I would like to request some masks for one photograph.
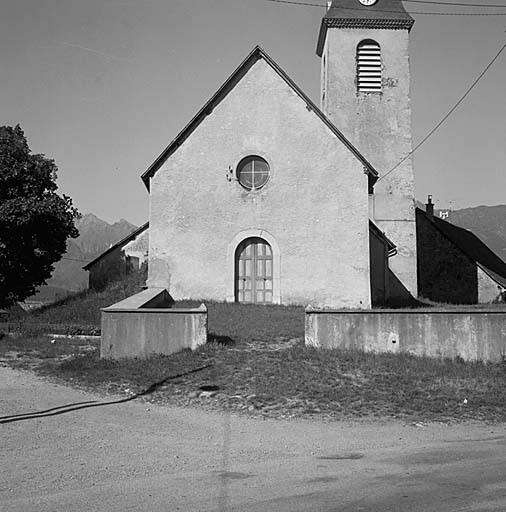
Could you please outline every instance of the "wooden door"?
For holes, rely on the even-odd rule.
[[[273,269],[272,249],[266,241],[260,238],[250,238],[242,242],[238,247],[236,254],[236,301],[243,303],[252,303],[263,304],[272,303]]]

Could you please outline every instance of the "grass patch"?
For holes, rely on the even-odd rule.
[[[304,346],[304,312],[302,307],[262,306],[207,302],[209,343],[194,352],[185,351],[169,356],[154,356],[147,359],[99,360],[99,342],[76,338],[48,338],[43,332],[58,332],[79,334],[94,333],[100,324],[100,308],[108,306],[141,290],[146,276],[134,274],[100,292],[84,292],[24,317],[22,336],[0,336],[0,355],[10,366],[33,369],[41,374],[105,393],[137,393],[173,375],[183,374],[205,365],[210,366],[201,371],[165,381],[150,393],[148,399],[162,403],[193,405],[271,417],[324,417],[329,418],[392,417],[417,421],[442,421],[472,419],[490,421],[505,421],[506,383],[506,367],[501,364],[467,363],[461,361],[437,360],[400,354],[367,354],[357,351],[319,350]],[[198,307],[202,301],[179,301],[173,307]],[[215,386],[216,392],[200,394],[203,386]]]
[[[235,342],[250,342],[254,341],[267,342],[275,341],[280,339],[303,338],[304,334],[304,307],[292,306],[267,306],[240,304],[206,302],[208,310],[208,327],[211,339],[215,335],[219,337],[229,338]]]
[[[168,381],[150,395],[151,401],[181,405],[199,403],[211,408],[240,411],[271,417],[297,417],[322,416],[335,419],[365,417],[391,417],[421,421],[441,421],[471,419],[490,421],[506,421],[504,406],[506,395],[506,372],[502,365],[496,365],[445,360],[441,361],[400,354],[374,354],[337,350],[319,350],[305,346],[300,342],[285,349],[271,350],[248,350],[247,346],[228,346],[211,343],[194,352],[185,351],[169,356],[154,356],[150,358],[113,361],[99,360],[97,350],[59,362],[44,360],[39,367],[40,372],[106,391],[123,391],[127,388],[134,394],[170,376],[184,373],[209,364],[209,368]],[[201,386],[217,386],[216,396],[205,398],[200,397]]]
[[[59,339],[52,345],[50,339],[38,336],[30,339],[4,337],[0,342],[0,354],[13,366],[28,365],[41,374],[105,393],[138,393],[171,376],[181,374],[209,364],[204,370],[163,382],[146,397],[152,401],[177,405],[193,405],[269,417],[321,417],[335,419],[368,417],[397,418],[412,421],[439,421],[464,420],[505,421],[506,383],[506,367],[501,364],[469,363],[463,361],[438,360],[401,354],[368,354],[356,351],[324,350],[305,347],[303,342],[304,314],[301,307],[274,307],[208,303],[210,336],[207,344],[193,352],[186,350],[170,356],[157,355],[146,359],[100,360],[98,344],[76,339]],[[211,386],[212,393],[201,393],[204,386]]]
[[[130,273],[124,280],[112,283],[101,291],[87,290],[68,296],[54,303],[23,315],[19,314],[4,324],[0,324],[0,330],[20,333],[31,336],[43,335],[47,333],[52,333],[74,335],[99,335],[101,322],[101,308],[107,307],[115,303],[141,291],[145,285],[146,277],[146,271]]]
[[[99,353],[99,341],[82,338],[77,338],[73,337],[67,338],[53,337],[46,335],[35,334],[31,335],[7,335],[0,333],[0,357],[11,366],[18,368],[39,370],[41,366],[42,361],[51,361],[52,366],[68,358],[78,358],[83,354],[90,351]]]
[[[142,290],[146,280],[146,272],[135,272],[126,276],[123,280],[112,283],[103,290],[99,291],[87,290],[65,298],[55,303],[35,311],[25,317],[25,321],[53,324],[77,324],[92,325],[99,327],[101,322],[100,309],[109,306]]]

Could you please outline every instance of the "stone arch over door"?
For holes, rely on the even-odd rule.
[[[272,304],[281,304],[280,277],[280,253],[279,246],[273,236],[265,230],[255,229],[249,229],[239,232],[229,243],[227,249],[227,270],[226,274],[227,282],[226,288],[227,292],[226,299],[227,302],[235,302],[236,297],[235,293],[236,277],[236,252],[242,242],[248,239],[261,239],[268,243],[272,251],[272,264],[273,268],[272,285]]]

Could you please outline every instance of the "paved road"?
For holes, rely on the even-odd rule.
[[[0,367],[0,416],[18,420],[1,423],[0,510],[12,512],[135,511],[197,511],[376,512],[486,512],[506,510],[506,426],[486,426],[475,424],[452,426],[437,425],[418,427],[394,423],[324,423],[309,421],[286,421],[258,420],[194,410],[155,406],[137,401],[89,408],[25,420],[11,416],[92,400],[98,397],[39,380],[31,374]]]

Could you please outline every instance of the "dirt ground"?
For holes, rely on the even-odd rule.
[[[389,422],[334,422],[262,420],[185,408],[158,406],[137,400],[109,405],[98,405],[104,398],[42,380],[29,373],[0,366],[0,429],[1,433],[0,510],[9,512],[136,511],[246,511],[267,511],[306,512],[311,511],[420,512],[486,512],[506,510],[506,425],[456,424],[409,425]]]

